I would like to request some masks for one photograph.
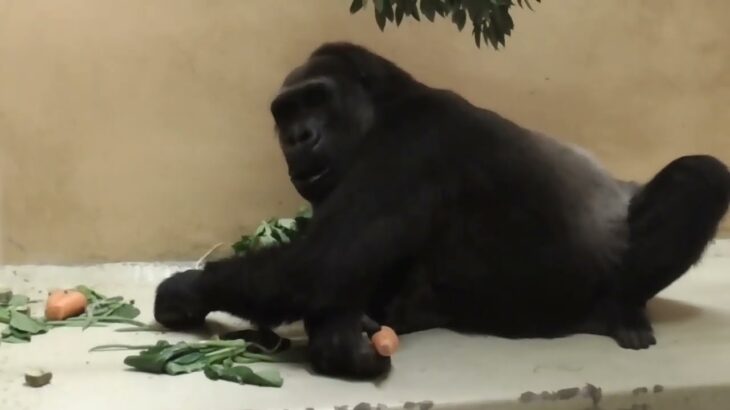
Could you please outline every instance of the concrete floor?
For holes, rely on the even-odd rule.
[[[156,409],[199,410],[210,406],[216,410],[336,408],[365,410],[378,408],[435,409],[715,409],[730,408],[730,241],[719,241],[708,252],[703,262],[650,305],[659,344],[648,351],[624,351],[607,338],[583,335],[556,340],[507,340],[491,337],[464,336],[445,331],[430,331],[403,337],[401,350],[394,359],[394,370],[386,380],[376,383],[338,381],[312,375],[302,365],[278,365],[285,382],[281,389],[246,386],[209,381],[201,374],[171,377],[142,374],[126,370],[122,360],[129,352],[87,353],[92,346],[111,343],[147,344],[163,338],[168,340],[191,339],[192,335],[144,333],[117,333],[111,329],[57,329],[24,345],[0,344],[0,409],[17,410]],[[0,266],[0,283],[11,286],[16,292],[41,296],[48,288],[87,284],[103,293],[135,299],[143,311],[142,320],[150,320],[154,285],[166,275],[192,264],[116,264],[80,267],[34,266]],[[54,372],[53,382],[39,390],[23,386],[23,372],[40,365]],[[223,315],[213,317],[213,324],[238,325]]]

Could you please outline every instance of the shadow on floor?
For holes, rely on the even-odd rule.
[[[694,305],[679,301],[659,297],[651,300],[647,306],[648,315],[653,323],[680,322],[686,321],[698,316],[702,313],[702,309]]]

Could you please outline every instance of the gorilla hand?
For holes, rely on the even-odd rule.
[[[175,330],[182,330],[203,326],[206,317],[211,311],[200,292],[199,281],[203,272],[199,270],[188,270],[177,273],[166,279],[158,286],[154,306],[154,312],[155,320],[166,327]]]

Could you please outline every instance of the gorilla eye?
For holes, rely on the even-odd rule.
[[[277,122],[284,122],[291,118],[295,115],[297,108],[297,104],[289,99],[285,98],[279,98],[274,101],[271,106],[271,111],[274,117]]]
[[[323,85],[319,84],[317,85],[311,86],[304,89],[302,97],[304,103],[308,106],[317,106],[322,105],[328,102],[330,97],[330,93],[328,88]]]

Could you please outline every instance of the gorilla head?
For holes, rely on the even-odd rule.
[[[313,52],[306,63],[295,69],[286,77],[278,94],[271,104],[270,108],[275,121],[281,147],[287,163],[291,181],[299,194],[314,205],[323,201],[334,188],[351,162],[358,147],[376,125],[387,105],[402,87],[412,82],[409,75],[384,59],[373,59],[373,55],[362,48],[340,43],[332,43],[321,47]]]

